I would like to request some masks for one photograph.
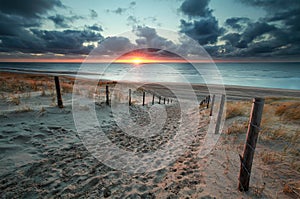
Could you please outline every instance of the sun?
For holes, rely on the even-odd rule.
[[[138,65],[142,63],[142,59],[140,58],[133,58],[132,61],[133,64]]]

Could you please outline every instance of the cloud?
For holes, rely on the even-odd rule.
[[[24,30],[21,36],[0,36],[1,41],[0,46],[1,51],[6,52],[12,52],[35,53],[48,53],[71,54],[87,54],[95,47],[92,45],[82,45],[86,42],[98,42],[104,39],[101,34],[88,30],[82,30],[84,31],[76,30],[52,31],[40,30],[36,29],[32,29],[29,31]]]
[[[131,2],[130,3],[130,7],[132,7],[136,5],[136,3],[137,2],[133,1]]]
[[[250,22],[250,19],[245,17],[232,17],[234,18],[230,18],[226,19],[225,24],[227,26],[231,28],[239,31],[246,27],[247,23]]]
[[[69,17],[58,14],[57,14],[53,16],[49,16],[48,19],[54,22],[56,28],[67,28],[71,27],[68,25],[76,20],[81,19],[83,19],[83,17],[76,15],[71,16]]]
[[[77,15],[65,16],[58,14],[47,16],[50,12],[51,14],[56,7],[64,7],[59,0],[45,0],[12,1],[0,0],[0,5],[6,4],[4,6],[0,6],[0,51],[4,52],[17,54],[28,53],[55,54],[57,53],[62,54],[87,54],[94,48],[96,43],[103,40],[103,36],[98,32],[103,30],[99,25],[86,26],[84,30],[75,30],[69,29],[61,31],[41,30],[40,28],[43,22],[47,20],[52,20],[57,28],[69,28],[71,23],[78,19],[82,19],[83,17]]]
[[[98,17],[98,15],[96,11],[92,9],[90,9],[90,17],[93,19]]]
[[[93,51],[93,55],[94,54],[98,56],[110,56],[115,55],[121,52],[125,52],[133,48],[134,47],[134,43],[133,45],[128,38],[124,37],[108,37],[103,40],[104,41],[99,42],[99,46]]]
[[[140,22],[140,20],[136,18],[137,17],[130,15],[132,16],[128,16],[127,21],[127,25],[134,27],[136,27]]]
[[[131,3],[127,6],[129,7],[123,8],[119,7],[116,9],[111,9],[113,10],[107,9],[106,8],[106,12],[110,13],[108,12],[110,12],[121,15],[125,14],[126,12],[133,9],[133,8],[136,4],[136,2],[132,1],[134,2],[129,2]]]
[[[216,17],[212,17],[208,18],[199,20],[195,20],[191,22],[186,22],[185,20],[181,20],[180,31],[181,32],[194,39],[200,43],[198,44],[204,45],[209,44],[213,44],[217,42],[218,37],[222,34],[223,30],[223,29],[218,27],[218,21],[214,18]]]
[[[57,14],[54,16],[50,16],[47,18],[54,22],[55,26],[57,27],[64,28],[68,28],[69,26],[67,20],[68,22],[68,19],[62,15]]]
[[[219,57],[256,57],[277,56],[281,57],[300,54],[300,5],[299,0],[237,0],[248,6],[260,7],[266,11],[266,17],[260,17],[257,21],[253,21],[245,17],[234,17],[226,19],[223,28],[219,26],[218,22],[213,15],[213,10],[209,8],[210,0],[184,0],[180,7],[179,11],[189,18],[180,20],[180,32],[184,33],[199,42],[212,56]],[[225,41],[225,44],[216,44],[220,40]]]
[[[267,10],[267,11],[271,11],[275,9],[284,10],[289,10],[295,8],[300,7],[299,2],[298,0],[238,0],[241,2],[247,5],[249,5],[263,8]]]
[[[185,34],[199,42],[199,44],[204,45],[209,44],[213,44],[217,42],[219,36],[223,33],[223,29],[219,27],[218,22],[212,14],[212,10],[208,6],[210,0],[185,0],[180,7],[180,11],[184,14],[188,16],[190,20],[188,21],[181,19],[180,22],[180,32]]]
[[[207,17],[211,15],[212,11],[212,10],[208,8],[208,3],[209,5],[210,0],[185,0],[180,7],[180,11],[182,11],[182,13],[190,17],[190,18],[195,17]]]
[[[28,28],[35,28],[41,26],[45,17],[42,15],[45,15],[56,7],[65,7],[59,0],[30,0],[26,1],[10,0],[0,0],[0,39],[4,39],[1,37],[12,36],[17,36],[21,37],[25,35],[29,34]]]
[[[242,35],[242,39],[246,41],[248,43],[252,42],[254,39],[262,35],[270,32],[276,30],[276,27],[272,25],[270,25],[264,22],[257,22],[253,23],[248,23],[248,25],[246,29],[245,30]]]
[[[94,46],[92,45],[84,46],[83,44],[86,42],[98,42],[101,40],[103,40],[103,36],[98,33],[93,32],[88,30],[78,31],[80,30],[72,30],[56,31],[36,30],[32,30],[32,33],[42,41],[42,45],[46,48],[44,50],[47,52],[66,54],[87,54],[92,50]]]
[[[115,10],[110,11],[113,12],[117,14],[121,14],[120,15],[126,12],[128,10],[125,8],[119,8],[121,7],[118,8]]]
[[[95,24],[91,26],[85,26],[86,28],[94,31],[100,31],[98,32],[103,31],[103,29],[101,25]]]
[[[40,16],[41,15],[46,13],[56,7],[64,7],[60,0],[28,0],[24,1],[20,0],[0,0],[0,12],[11,15],[16,15],[31,18],[39,18]]]
[[[299,0],[241,0],[239,1],[245,4],[245,5],[257,7],[264,9],[267,13],[266,17],[260,18],[257,22],[253,23],[247,23],[247,27],[241,34],[248,47],[247,51],[250,55],[263,56],[295,56],[300,54],[300,5]],[[259,41],[254,41],[258,39]]]
[[[229,33],[225,35],[221,38],[221,39],[228,42],[227,44],[232,45],[234,47],[241,48],[245,48],[247,47],[247,43],[242,40],[241,42],[241,35],[238,33]]]
[[[3,14],[3,13],[0,12],[0,38],[1,40],[1,36],[20,36],[26,31],[25,29],[29,27],[37,27],[41,25],[41,22],[37,20],[33,19],[27,19],[20,16]]]
[[[159,49],[165,49],[174,46],[174,43],[171,41],[158,35],[155,29],[145,26],[138,26],[135,30],[136,35],[140,38],[136,40],[137,45],[140,47],[145,47],[154,46]]]

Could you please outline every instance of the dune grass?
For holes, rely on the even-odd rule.
[[[233,122],[233,124],[228,127],[226,131],[227,136],[228,135],[232,135],[243,134],[244,132],[244,135],[247,131],[247,129],[248,125],[247,122],[242,123],[238,122]]]
[[[263,113],[261,125],[261,130],[259,134],[259,143],[263,144],[263,147],[269,150],[259,152],[258,155],[263,163],[267,165],[274,165],[286,162],[288,163],[291,169],[300,172],[300,123],[299,125],[300,117],[300,104],[299,99],[274,97],[270,98],[266,98]],[[250,102],[237,102],[233,101],[227,103],[226,120],[230,119],[232,121],[225,133],[232,136],[246,135],[252,103]],[[273,151],[276,147],[276,143],[280,143],[283,147]]]
[[[234,102],[231,102],[227,103],[226,108],[226,119],[235,118],[233,117],[241,116],[245,116],[249,115],[251,107],[251,106],[250,102],[244,101],[238,101]]]
[[[285,102],[281,104],[276,108],[275,115],[280,116],[282,120],[289,121],[295,121],[300,120],[300,102]]]

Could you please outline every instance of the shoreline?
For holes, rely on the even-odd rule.
[[[264,97],[262,98],[271,97],[281,97],[300,98],[300,90],[288,89],[276,88],[254,87],[247,86],[229,85],[209,85],[210,88],[222,91],[225,87],[225,91],[227,99],[234,100],[246,100],[251,99],[255,97]],[[176,91],[182,89],[186,84],[179,83],[161,82],[156,83],[146,82],[138,82],[138,84],[144,84],[142,87],[148,90],[153,91],[159,94],[163,94],[167,97],[172,97],[172,93],[167,93],[169,94],[163,93],[167,90],[162,86],[171,86],[172,88],[176,87]],[[26,73],[10,72],[6,72],[0,71],[1,78],[11,77],[18,76],[21,78],[30,78],[34,77],[40,81],[43,81],[39,78],[46,77],[51,82],[50,78],[58,74],[44,74]],[[207,86],[204,84],[190,84],[199,98],[209,94]],[[127,82],[129,81],[120,82],[109,80],[100,80],[99,82],[102,84],[108,83],[109,84],[113,83],[113,85],[117,83],[131,85],[129,84],[135,84],[135,82]],[[70,76],[62,74],[58,77],[66,78],[70,81],[74,82],[75,78],[74,76]],[[79,80],[86,82],[95,82],[87,78],[80,77]],[[212,92],[211,94],[216,94]]]

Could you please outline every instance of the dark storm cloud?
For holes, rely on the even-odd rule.
[[[249,22],[243,24],[243,31],[235,32],[228,33],[219,39],[226,41],[226,45],[220,46],[218,50],[221,56],[249,57],[253,57],[258,56],[260,57],[268,55],[270,56],[278,48],[283,44],[276,38],[276,34],[280,31],[276,27],[265,22]],[[233,23],[230,24],[237,24],[234,22],[240,22],[240,20],[226,20]]]
[[[247,27],[243,33],[242,35],[242,39],[246,41],[248,43],[252,42],[253,40],[262,35],[270,32],[276,30],[275,26],[267,24],[268,23],[262,22],[257,22],[255,23],[249,23]]]
[[[35,36],[29,31],[21,30],[23,31],[19,34],[22,34],[22,37],[18,37],[8,36],[2,37],[1,35],[0,40],[2,41],[0,44],[0,51],[3,52],[14,52],[33,53],[41,53],[43,52],[45,48],[43,45],[43,41],[39,38]]]
[[[212,44],[216,43],[219,36],[223,33],[223,29],[219,27],[218,22],[212,14],[212,10],[208,6],[210,0],[185,0],[182,4],[180,8],[181,12],[189,17],[190,21],[180,20],[180,32],[185,33],[185,34],[199,42],[200,45]],[[193,18],[195,20],[190,20]]]
[[[62,15],[57,14],[54,16],[49,16],[48,19],[52,20],[54,23],[56,27],[67,28],[69,27],[68,23],[70,22],[67,18]]]
[[[42,41],[42,46],[45,47],[44,51],[48,52],[66,54],[87,54],[93,49],[93,45],[87,46],[82,45],[86,42],[98,42],[104,38],[98,33],[93,32],[88,30],[81,31],[77,30],[52,31],[38,30],[32,30],[33,35],[38,38]]]
[[[281,9],[279,10],[286,9],[290,9],[295,7],[299,7],[299,0],[238,0],[245,4],[254,6],[261,7],[269,11],[271,11],[275,9]]]
[[[81,31],[75,30],[53,31],[49,31],[33,29],[33,30],[25,32],[23,36],[18,38],[10,37],[2,37],[0,47],[1,51],[8,52],[38,53],[47,53],[47,52],[63,54],[87,54],[95,47],[91,45],[83,46],[84,42],[98,42],[104,38],[98,33],[92,32],[87,30]]]
[[[242,30],[249,21],[250,23],[250,19],[249,18],[241,17],[232,17],[234,18],[229,18],[225,21],[225,25],[233,29],[240,30]]]
[[[103,36],[99,32],[102,31],[102,27],[96,24],[91,26],[85,26],[85,30],[75,30],[69,29],[61,31],[50,31],[37,29],[47,20],[53,21],[56,27],[63,28],[68,28],[76,20],[84,18],[78,15],[66,16],[56,14],[52,16],[48,16],[48,13],[54,11],[55,7],[59,7],[64,8],[60,1],[56,0],[35,0],[19,1],[15,0],[11,1],[0,0],[0,51],[10,53],[48,53],[57,54],[55,53],[64,54],[87,54],[95,47],[93,43],[97,43],[103,39]]]
[[[238,0],[243,4],[260,8],[266,11],[266,16],[259,18],[256,22],[248,18],[236,16],[225,20],[224,27],[220,28],[217,20],[213,15],[213,10],[209,8],[209,0],[185,0],[181,5],[179,9],[183,14],[187,16],[189,20],[183,19],[180,20],[180,32],[184,33],[197,41],[213,56],[218,57],[270,57],[275,56],[282,57],[292,55],[300,55],[300,4],[299,0]],[[225,44],[220,45],[216,45],[218,40],[225,41]]]
[[[247,5],[250,5],[264,9],[268,13],[266,18],[265,19],[266,21],[273,22],[280,22],[292,30],[296,31],[300,31],[300,27],[299,23],[300,17],[300,4],[299,0],[239,0],[243,3]]]
[[[31,18],[40,17],[38,16],[44,14],[48,11],[56,7],[64,7],[60,0],[0,0],[0,11],[3,13],[11,15],[17,15]]]
[[[229,33],[227,34],[221,38],[223,40],[229,42],[226,44],[232,45],[234,47],[241,48],[245,48],[247,47],[247,43],[244,41],[242,40],[241,42],[241,35],[238,33]]]
[[[214,17],[198,20],[194,20],[193,22],[187,22],[184,20],[180,20],[181,24],[180,26],[181,32],[194,39],[199,42],[200,45],[212,44],[216,43],[219,36],[220,35],[222,34],[223,30],[223,29],[218,27],[218,22]]]
[[[3,36],[21,36],[22,34],[25,30],[25,28],[30,27],[37,27],[41,25],[41,23],[39,20],[29,19],[24,18],[20,16],[3,14],[3,13],[0,12],[0,37]]]
[[[281,56],[300,55],[300,4],[299,0],[241,0],[239,1],[245,4],[245,5],[252,6],[264,9],[267,13],[266,17],[260,19],[255,23],[247,23],[246,22],[247,26],[241,34],[241,38],[246,42],[248,47],[245,51],[252,56]],[[266,39],[262,39],[263,35],[268,37]],[[255,39],[261,39],[257,42],[254,42]]]
[[[268,24],[264,22],[260,22],[252,23],[248,22],[247,24],[244,24],[246,28],[243,32],[237,33],[229,33],[220,38],[221,39],[228,42],[227,44],[229,44],[237,48],[247,48],[249,44],[253,43],[255,39],[259,39],[262,36],[267,33],[271,34],[275,34],[272,32],[277,30],[275,26],[271,25]],[[235,17],[233,21],[232,18],[226,21],[227,23],[227,21],[234,26],[238,23],[235,23],[241,21],[236,19]],[[238,28],[239,31],[242,28]]]
[[[32,0],[28,1],[8,1],[15,3],[15,7],[10,3],[0,7],[0,52],[42,53],[84,54],[88,54],[94,46],[88,42],[100,42],[104,37],[98,32],[102,30],[101,26],[95,26],[88,27],[84,30],[75,30],[53,31],[40,30],[38,29],[44,21],[43,20],[49,19],[55,23],[56,27],[68,28],[70,23],[77,19],[81,19],[82,17],[75,15],[67,17],[57,14],[53,16],[46,16],[48,12],[52,10],[56,7],[63,7],[60,1],[52,0],[47,1],[40,0],[38,1]],[[0,5],[8,2],[6,1],[0,0]]]
[[[211,15],[212,11],[212,10],[208,8],[208,3],[209,5],[210,0],[185,0],[182,4],[180,8],[181,11],[186,15],[190,17],[207,17]]]
[[[72,24],[75,20],[81,19],[85,19],[83,17],[76,15],[75,15],[68,17],[58,14],[57,14],[53,16],[49,16],[48,19],[52,21],[53,21],[53,24],[54,22],[56,28],[68,28],[71,26],[68,24]]]

